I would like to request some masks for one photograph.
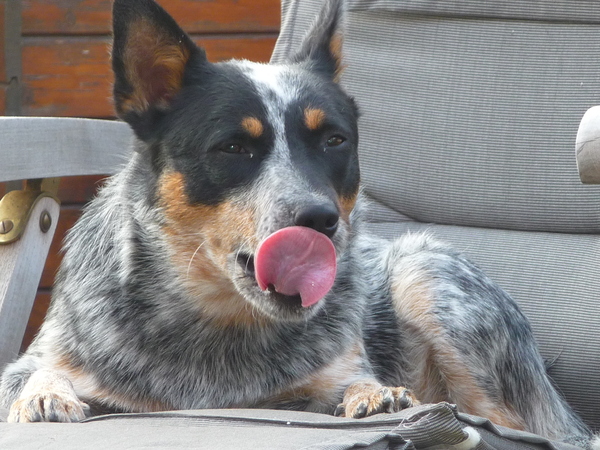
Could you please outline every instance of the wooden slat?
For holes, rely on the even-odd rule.
[[[0,370],[18,354],[36,293],[37,281],[40,276],[56,223],[59,208],[57,203],[51,198],[42,198],[35,206],[23,236],[17,241],[9,245],[0,246],[0,343]],[[41,233],[39,226],[39,218],[43,210],[48,211],[53,219],[52,227],[48,233]]]
[[[63,203],[61,209],[60,216],[41,278],[37,295],[27,327],[21,350],[25,350],[37,332],[44,318],[50,302],[50,294],[56,272],[62,260],[61,248],[67,231],[73,226],[80,216],[81,212],[81,205],[68,205],[69,203],[78,202],[82,203],[90,200],[95,194],[99,185],[104,178],[97,176],[80,176],[62,179],[58,195]]]
[[[41,116],[105,117],[113,115],[113,109],[109,99],[112,76],[109,63],[108,40],[90,40],[83,38],[79,39],[25,39],[22,55],[24,91],[25,90],[23,109],[24,115]]]
[[[0,117],[0,148],[19,151],[5,151],[0,166],[0,181],[7,181],[34,178],[47,178],[80,175],[116,173],[130,157],[132,150],[131,146],[133,134],[128,125],[120,121],[77,118],[40,117]]]
[[[62,179],[59,190],[58,195],[62,202],[61,211],[55,234],[50,249],[40,283],[40,288],[44,289],[52,287],[54,277],[59,266],[62,256],[60,252],[66,233],[74,224],[81,214],[81,209],[82,205],[93,198],[105,177],[94,175],[92,176],[84,176],[70,177]],[[0,198],[5,194],[5,183],[0,183]]]
[[[39,330],[47,312],[51,298],[51,291],[47,290],[42,290],[37,293],[32,310],[21,345],[21,352],[25,351]]]
[[[108,54],[109,38],[28,38],[24,40],[23,55],[23,78],[25,93],[23,111],[25,115],[40,116],[92,117],[110,117],[114,115],[111,97],[112,76]],[[250,35],[230,37],[196,37],[195,40],[205,48],[209,57],[213,62],[234,58],[243,58],[264,62],[269,60],[276,39],[274,35]]]
[[[275,32],[279,29],[280,13],[279,0],[222,0],[216,1],[178,0],[158,0],[162,5],[180,24],[188,33],[227,32]],[[62,35],[83,34],[109,34],[111,19],[111,0],[23,0],[23,32],[27,35],[35,35],[58,34]]]

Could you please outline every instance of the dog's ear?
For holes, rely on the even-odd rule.
[[[114,98],[116,110],[119,116],[130,124],[135,131],[143,138],[144,130],[151,126],[152,118],[167,109],[171,100],[182,87],[185,69],[191,60],[206,62],[205,52],[196,46],[185,32],[179,27],[171,16],[152,0],[115,0],[113,7],[113,28],[114,38],[112,52],[112,65],[115,76],[114,89]]]
[[[316,20],[302,42],[298,51],[290,58],[290,62],[295,63],[306,63],[310,69],[321,73],[337,82],[339,79],[343,70],[342,54],[343,32],[343,21],[345,17],[345,13],[344,0],[327,0]]]

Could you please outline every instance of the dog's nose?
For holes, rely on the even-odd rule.
[[[326,235],[330,238],[334,235],[337,229],[339,220],[339,215],[335,206],[326,204],[318,204],[314,205],[310,205],[300,208],[296,213],[294,218],[295,222],[295,225],[311,228]]]

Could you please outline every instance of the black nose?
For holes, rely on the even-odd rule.
[[[335,233],[337,229],[339,220],[339,215],[335,206],[327,204],[318,204],[314,205],[310,205],[300,208],[295,215],[295,225],[311,228],[326,235],[331,238]]]

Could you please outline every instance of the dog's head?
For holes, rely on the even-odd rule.
[[[117,111],[144,144],[141,156],[157,177],[153,200],[165,219],[161,225],[173,264],[190,293],[208,313],[227,321],[250,320],[256,310],[275,319],[298,320],[310,316],[323,302],[335,274],[335,261],[345,250],[351,231],[350,214],[354,207],[359,189],[357,110],[352,100],[337,84],[341,69],[340,1],[329,1],[298,51],[284,64],[260,64],[247,61],[209,62],[205,54],[160,6],[150,0],[115,0],[114,7],[113,67],[115,75],[114,94]]]

